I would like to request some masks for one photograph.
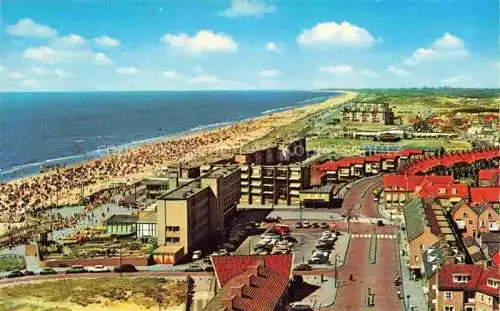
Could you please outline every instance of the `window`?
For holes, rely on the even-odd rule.
[[[498,288],[499,282],[498,280],[488,279],[487,281],[487,285],[490,287],[494,288]]]
[[[444,298],[447,299],[452,299],[452,292],[447,291],[447,292],[444,293]]]
[[[468,283],[466,282],[470,281],[470,277],[471,276],[467,275],[455,274],[457,275],[453,275],[453,281],[457,283]]]
[[[473,220],[469,220],[469,224],[472,225],[473,225]]]
[[[446,305],[444,310],[447,311],[454,311],[454,306],[450,306]]]
[[[483,220],[481,220],[481,227],[485,227],[485,221]]]
[[[467,218],[468,217],[467,213],[463,213],[463,218]]]
[[[415,256],[415,262],[418,262],[419,260],[418,256]]]

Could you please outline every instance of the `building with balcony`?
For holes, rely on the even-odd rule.
[[[341,121],[345,122],[354,123],[376,123],[388,125],[394,124],[394,115],[391,109],[387,103],[368,103],[350,103],[343,106],[340,111],[341,117]]]
[[[299,205],[300,199],[300,190],[309,188],[310,174],[310,170],[309,166],[291,165],[247,165],[241,167],[241,198],[240,203],[251,205],[254,207],[271,207],[275,205]]]

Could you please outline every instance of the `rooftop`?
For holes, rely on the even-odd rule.
[[[317,187],[310,188],[308,189],[300,190],[301,193],[332,193],[332,191],[335,186],[336,185],[331,184],[328,184]]]
[[[491,203],[500,202],[500,187],[471,187],[470,190],[470,198],[471,204],[476,204]]]
[[[245,255],[235,256],[210,256],[213,263],[216,276],[220,285],[223,286],[233,277],[245,271],[249,266],[261,263],[266,267],[280,274],[288,279],[291,274],[291,268],[293,261],[293,257],[290,253],[285,255],[253,255],[249,256]]]
[[[192,196],[203,189],[201,185],[201,180],[199,179],[195,179],[174,189],[165,194],[160,196],[159,199],[168,200],[183,200],[188,198]]]
[[[490,279],[500,280],[500,272],[497,267],[484,268],[480,265],[464,264],[444,264],[438,273],[438,287],[440,291],[448,290],[449,291],[479,291],[498,298],[499,297],[499,293],[498,289],[488,285],[487,281]],[[453,276],[458,274],[461,275],[468,275],[470,278],[468,282],[455,282]]]
[[[136,223],[137,219],[138,219],[137,215],[123,214],[115,214],[117,215],[113,215],[106,220],[106,224],[126,223]]]
[[[157,213],[154,211],[143,211],[145,212],[140,212],[139,217],[137,221],[137,223],[156,223],[157,219]]]
[[[230,175],[239,169],[237,168],[239,167],[231,166],[223,166],[225,167],[220,167],[207,173],[202,176],[202,178],[214,178],[225,177]]]
[[[430,247],[422,251],[422,260],[425,276],[429,279],[438,269],[445,261],[445,251],[442,246],[440,242],[436,242]]]

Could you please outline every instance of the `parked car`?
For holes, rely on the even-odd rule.
[[[292,270],[297,271],[311,271],[312,269],[312,267],[310,265],[306,264],[300,264],[298,265]]]
[[[309,264],[324,264],[326,263],[326,259],[323,257],[311,257],[308,261]]]
[[[304,304],[296,304],[292,306],[292,311],[313,311],[312,307],[310,305]]]
[[[295,228],[299,229],[303,227],[303,226],[301,222],[297,222],[295,225]]]
[[[319,228],[320,226],[317,222],[313,222],[311,225],[312,228]]]
[[[99,273],[110,272],[110,270],[106,267],[103,265],[95,265],[95,266],[88,268],[89,272],[94,273]]]
[[[186,272],[203,272],[204,270],[203,268],[198,265],[190,265],[183,270]]]
[[[23,272],[25,276],[32,276],[36,274],[34,272],[29,270],[26,270]]]
[[[125,273],[129,273],[136,272],[138,271],[134,265],[130,264],[124,264],[117,266],[114,268],[114,272]]]
[[[320,228],[323,229],[329,229],[329,224],[325,222],[323,222],[320,224]]]
[[[202,252],[201,250],[197,250],[193,252],[192,257],[193,262],[194,260],[198,260],[202,258]]]
[[[40,275],[46,275],[57,274],[57,271],[52,268],[45,268],[40,271]]]
[[[10,272],[7,276],[7,278],[11,278],[24,277],[25,275],[22,271],[18,270],[17,270]]]
[[[316,249],[319,250],[329,250],[333,249],[333,244],[327,243],[319,243],[316,245]]]
[[[304,221],[302,224],[303,228],[307,228],[306,229],[311,227],[311,223],[310,225],[309,221]]]
[[[384,222],[382,220],[378,220],[377,222],[377,226],[384,226]]]
[[[87,271],[88,270],[83,267],[85,266],[79,265],[73,265],[72,267],[67,270],[66,269],[66,273],[71,273],[69,274],[76,273],[86,273]]]

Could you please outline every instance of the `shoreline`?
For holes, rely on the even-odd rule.
[[[183,164],[198,160],[208,160],[213,156],[222,156],[233,153],[246,145],[263,137],[276,129],[323,110],[343,103],[354,98],[358,93],[350,92],[330,97],[324,101],[259,116],[214,129],[204,129],[200,131],[160,139],[147,143],[113,154],[41,173],[12,180],[1,186],[3,190],[8,190],[6,194],[0,194],[1,202],[3,206],[3,219],[9,219],[9,211],[21,216],[27,209],[47,206],[49,201],[53,203],[53,197],[57,194],[57,201],[62,205],[76,203],[84,195],[88,195],[107,188],[113,184],[136,181],[153,175],[171,163],[179,162]]]
[[[70,168],[78,165],[82,165],[87,162],[102,159],[116,154],[125,153],[142,146],[159,142],[184,138],[188,138],[194,135],[200,135],[242,123],[262,120],[271,116],[314,105],[320,104],[330,99],[343,96],[346,92],[342,91],[310,91],[311,93],[318,92],[329,92],[333,94],[329,96],[314,97],[298,102],[304,104],[298,104],[285,107],[280,107],[262,111],[259,115],[245,117],[231,121],[221,121],[216,123],[206,124],[201,124],[185,130],[169,134],[140,139],[115,145],[102,145],[107,148],[99,148],[72,155],[65,155],[49,159],[41,160],[35,162],[15,165],[0,171],[0,183],[8,183],[17,182],[24,179],[51,172],[57,168],[62,169]],[[43,165],[55,166],[44,172],[40,172]],[[29,167],[36,167],[34,171],[30,171]]]

